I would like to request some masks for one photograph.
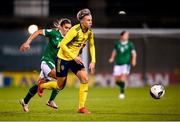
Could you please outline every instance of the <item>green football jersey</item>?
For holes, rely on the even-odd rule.
[[[63,38],[62,34],[58,31],[60,30],[52,29],[44,29],[43,32],[44,35],[49,38],[49,42],[48,42],[47,46],[46,46],[42,56],[42,60],[45,61],[49,61],[55,64],[55,59],[57,55],[58,49],[59,51],[58,45],[59,43]]]
[[[131,55],[133,50],[135,50],[133,43],[129,41],[125,42],[123,42],[123,43],[118,40],[118,41],[115,42],[114,48],[116,52],[115,63],[116,65],[120,65],[127,64],[129,65],[131,61]]]

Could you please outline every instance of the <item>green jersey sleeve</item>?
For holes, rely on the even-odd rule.
[[[131,42],[130,41],[131,52],[136,52],[134,44]]]
[[[54,29],[44,29],[43,31],[43,35],[48,37],[52,37],[54,35],[55,31]]]
[[[114,49],[117,49],[118,43],[117,39],[114,43]]]

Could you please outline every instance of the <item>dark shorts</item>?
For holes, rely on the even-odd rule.
[[[74,74],[77,74],[77,72],[84,68],[85,68],[83,64],[81,65],[82,64],[77,64],[74,60],[68,61],[58,58],[56,58],[56,76],[59,77],[66,77],[68,73],[69,68]]]

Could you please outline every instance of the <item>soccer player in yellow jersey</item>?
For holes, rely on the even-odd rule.
[[[56,69],[57,83],[54,82],[50,83],[44,83],[40,85],[39,84],[39,88],[38,92],[42,92],[45,87],[42,86],[49,85],[51,84],[52,89],[53,88],[62,89],[64,88],[67,77],[68,70],[71,69],[72,72],[78,77],[80,81],[79,100],[79,105],[78,112],[80,113],[84,113],[86,114],[91,112],[86,108],[85,107],[85,102],[87,97],[88,89],[88,76],[85,69],[83,62],[80,56],[79,56],[81,52],[87,41],[89,41],[90,52],[91,56],[91,61],[89,65],[89,68],[92,74],[93,73],[95,72],[95,61],[96,63],[95,55],[94,36],[92,30],[91,31],[92,22],[92,18],[91,13],[89,9],[81,9],[77,14],[77,19],[78,19],[80,23],[76,25],[73,26],[68,32],[59,45],[60,49],[58,52],[56,62]]]

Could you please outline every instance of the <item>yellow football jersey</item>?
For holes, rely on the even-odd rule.
[[[95,52],[94,39],[94,35],[91,29],[90,29],[86,32],[85,33],[83,32],[82,31],[80,24],[76,24],[78,25],[73,26],[67,33],[66,35],[61,42],[62,43],[59,43],[60,50],[58,52],[57,56],[62,59],[69,61],[72,60],[79,55],[80,52],[86,43],[87,39],[89,42],[89,44],[91,56],[92,61],[94,64],[96,60],[95,57]]]

